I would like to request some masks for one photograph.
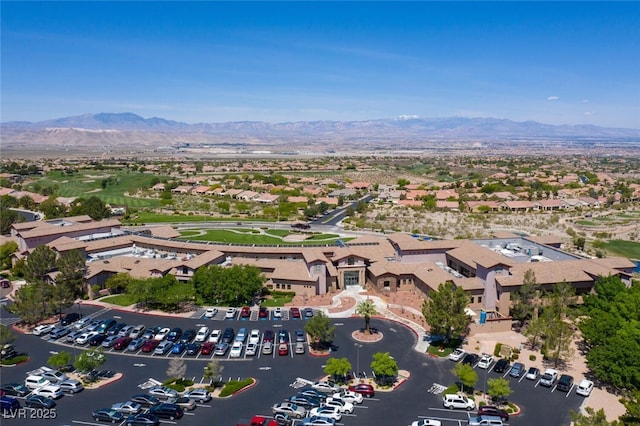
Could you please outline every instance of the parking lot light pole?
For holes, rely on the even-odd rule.
[[[356,346],[357,350],[357,362],[356,366],[357,368],[356,373],[359,379],[360,376],[359,365],[359,353],[360,349],[362,346],[361,344],[355,343],[354,345]]]

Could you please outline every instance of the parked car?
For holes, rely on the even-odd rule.
[[[39,395],[54,399],[60,399],[64,394],[60,386],[56,385],[47,385],[33,390],[32,394]]]
[[[337,398],[329,397],[324,401],[324,406],[336,407],[343,413],[353,414],[354,407],[352,403]]]
[[[161,329],[160,325],[155,327],[153,327],[146,329],[142,336],[142,337],[147,340],[153,340],[155,336]]]
[[[478,362],[477,367],[483,369],[487,369],[490,367],[494,360],[492,355],[488,354],[482,354],[479,361]]]
[[[260,341],[260,331],[257,329],[253,329],[250,331],[249,338],[249,343],[253,343],[258,344]]]
[[[25,406],[31,408],[44,408],[48,409],[52,408],[56,406],[56,402],[52,399],[46,396],[38,395],[33,394],[26,397],[25,402]]]
[[[581,380],[576,389],[576,393],[579,395],[585,396],[589,396],[592,390],[593,390],[594,384],[592,381],[584,379],[585,380]]]
[[[558,375],[557,371],[553,369],[546,369],[540,378],[540,385],[543,386],[548,387],[552,387],[557,379]]]
[[[312,308],[308,308],[308,307],[304,309],[304,314],[305,318],[310,318],[314,316],[314,313]]]
[[[530,367],[527,371],[525,378],[529,380],[537,380],[539,373],[539,369],[535,367]]]
[[[65,374],[59,371],[55,370],[47,370],[41,372],[40,375],[47,380],[53,384],[67,380],[69,377]]]
[[[136,338],[130,342],[126,349],[128,351],[132,352],[136,352],[141,349],[141,348],[146,342],[146,340],[140,337]]]
[[[230,307],[230,308],[227,309],[225,313],[225,319],[235,319],[237,311],[235,308]]]
[[[156,348],[160,343],[160,341],[154,340],[148,340],[140,347],[141,351],[145,353],[149,353],[154,352]]]
[[[277,307],[272,310],[272,315],[273,319],[278,319],[282,318],[282,308],[278,307]]]
[[[331,381],[319,381],[311,385],[312,388],[325,393],[335,393],[339,391],[340,387],[335,383]]]
[[[462,360],[466,354],[465,350],[461,348],[456,348],[454,351],[449,354],[448,359],[454,361],[454,362],[458,362]]]
[[[180,354],[185,350],[186,346],[186,344],[181,342],[175,342],[172,347],[171,352],[173,354]]]
[[[98,346],[102,344],[109,336],[105,334],[97,334],[99,335],[95,335],[89,339],[89,345],[92,346]]]
[[[411,422],[411,426],[441,426],[441,421],[433,419],[421,419]]]
[[[237,358],[241,357],[243,346],[242,342],[240,341],[235,341],[231,347],[230,350],[230,358]]]
[[[229,327],[224,330],[224,331],[220,340],[225,343],[227,343],[231,344],[233,341],[235,337],[235,333],[233,329]]]
[[[30,375],[26,377],[25,382],[25,386],[30,389],[36,389],[50,384],[50,382],[44,378],[38,375]]]
[[[257,354],[258,348],[258,344],[254,343],[248,343],[246,347],[245,348],[245,355],[248,356],[254,356]]]
[[[304,331],[299,329],[297,331],[296,329],[294,333],[295,335],[295,341],[298,342],[306,342],[306,335]]]
[[[472,353],[467,353],[462,360],[462,364],[464,364],[469,365],[473,367],[478,361],[480,357],[476,354]]]
[[[181,328],[177,327],[173,327],[167,335],[166,338],[168,341],[175,342],[179,341],[183,333]]]
[[[278,343],[289,343],[290,340],[288,331],[285,329],[281,329],[278,333]]]
[[[92,416],[95,421],[101,421],[114,423],[118,423],[122,422],[124,418],[123,414],[110,408],[103,408],[98,410],[93,411]]]
[[[158,426],[160,422],[158,417],[154,415],[145,413],[140,413],[142,414],[131,415],[126,418],[125,423],[126,426]]]
[[[508,360],[503,358],[497,361],[493,369],[494,372],[499,373],[503,373],[509,368],[510,364]]]
[[[304,426],[334,426],[336,421],[330,418],[317,416],[312,416],[314,417],[309,417],[302,419],[301,425]]]
[[[116,411],[120,412],[124,414],[137,414],[141,412],[143,408],[141,404],[130,400],[125,402],[121,402],[113,404],[111,408]]]
[[[192,329],[186,329],[182,335],[179,340],[180,342],[186,344],[191,342],[195,338],[197,334],[196,330]]]
[[[291,307],[293,308],[290,308],[290,314],[291,318],[298,319],[302,318],[301,317],[299,308],[295,307]]]
[[[283,356],[287,356],[289,353],[289,345],[286,343],[280,343],[278,346],[278,355]]]
[[[74,330],[76,331],[72,331],[68,334],[66,336],[64,340],[65,342],[70,343],[74,343],[76,338],[77,338],[85,332],[82,330]]]
[[[107,335],[111,336],[118,335],[123,328],[127,326],[126,325],[125,323],[117,323],[117,324],[108,330]]]
[[[197,405],[196,401],[187,397],[183,396],[179,397],[171,400],[171,403],[176,405],[180,407],[185,411],[190,411],[194,410],[197,406]]]
[[[375,391],[372,385],[363,383],[358,384],[349,386],[348,390],[361,394],[365,397],[370,398],[375,396]]]
[[[235,341],[240,341],[238,342],[244,343],[247,337],[247,329],[243,327],[239,329],[238,332],[235,337]]]
[[[102,334],[107,334],[109,330],[117,324],[117,321],[114,319],[106,319],[101,322],[96,331],[97,331]]]
[[[273,330],[269,329],[266,329],[263,335],[263,342],[273,342],[275,338],[275,334]]]
[[[149,395],[154,396],[161,400],[165,400],[171,398],[177,398],[179,393],[173,389],[169,388],[165,386],[155,386],[148,391]]]
[[[14,413],[21,408],[20,402],[15,398],[7,396],[2,396],[0,399],[0,414],[3,414],[7,412],[12,412]]]
[[[341,399],[347,402],[354,404],[361,404],[363,401],[363,395],[346,389],[343,389],[333,394],[332,397],[337,399]]]
[[[259,308],[259,318],[262,319],[266,319],[270,316],[269,315],[267,307],[261,306]]]
[[[135,339],[142,337],[146,329],[145,325],[140,324],[140,325],[135,326],[130,333],[129,336]]]
[[[167,327],[163,327],[165,328],[162,328],[155,334],[154,339],[155,340],[161,341],[165,339],[171,330]]]
[[[101,345],[101,347],[106,348],[111,348],[120,337],[116,335],[112,335],[114,336],[107,336],[103,341]]]
[[[468,426],[502,426],[503,422],[501,418],[496,416],[488,416],[484,415],[470,418],[468,422]]]
[[[202,344],[195,342],[186,345],[185,350],[186,354],[192,356],[198,355],[198,353],[200,353]]]
[[[299,392],[298,395],[307,396],[309,396],[317,399],[323,402],[328,398],[329,394],[324,393],[312,388],[308,388]]]
[[[213,352],[215,347],[215,343],[209,341],[209,342],[204,343],[201,348],[200,353],[203,355],[209,355]]]
[[[465,409],[469,411],[475,409],[475,402],[467,397],[457,394],[444,394],[443,397],[443,404],[445,408],[454,409]]]
[[[50,331],[49,334],[50,339],[55,340],[59,339],[67,335],[71,332],[71,328],[66,327],[62,326],[57,326]]]
[[[200,403],[204,403],[210,401],[212,397],[209,391],[203,388],[195,388],[191,390],[186,392],[185,392],[184,396],[194,400]]]
[[[22,384],[18,383],[8,383],[0,386],[0,390],[4,392],[6,395],[23,397],[29,394],[31,391],[29,388]]]
[[[135,327],[131,325],[124,325],[126,326],[122,327],[118,333],[118,336],[123,337],[128,337]]]
[[[508,374],[512,377],[517,378],[521,377],[524,373],[526,368],[524,364],[519,362],[515,362],[511,368]]]
[[[573,386],[574,380],[572,376],[566,374],[562,374],[558,380],[557,387],[558,391],[569,392]]]
[[[305,352],[305,348],[304,343],[298,342],[295,345],[295,354],[304,354]]]
[[[138,403],[144,406],[152,406],[159,405],[161,402],[158,398],[152,395],[144,394],[136,394],[129,399],[132,401]]]
[[[163,403],[156,406],[151,407],[149,414],[151,414],[161,418],[167,418],[173,420],[182,418],[184,414],[184,410],[179,406],[174,404],[167,403]]]
[[[210,331],[208,327],[204,326],[198,330],[198,331],[195,337],[195,341],[198,342],[204,342],[207,340]]]
[[[215,344],[216,342],[217,344],[219,340],[221,335],[221,330],[217,329],[213,329],[215,330],[212,330],[209,336],[208,341]]]
[[[80,318],[80,314],[76,312],[70,312],[72,313],[68,313],[61,319],[60,324],[63,326],[67,326],[79,320]]]
[[[273,343],[270,341],[265,341],[267,342],[263,342],[262,350],[262,354],[265,355],[269,355],[273,354]]]
[[[122,350],[128,347],[128,345],[132,342],[133,338],[127,336],[125,337],[120,337],[115,341],[113,345],[113,349],[118,350]]]
[[[86,317],[80,319],[73,324],[73,327],[79,330],[80,329],[84,328],[86,326],[92,321],[91,318]]]
[[[342,418],[342,413],[338,407],[334,406],[324,406],[312,408],[309,414],[311,416],[318,416],[323,417],[330,418],[336,421],[340,421]]]
[[[218,312],[218,310],[219,309],[211,307],[213,308],[207,308],[205,312],[205,317],[208,318],[213,318]]]
[[[229,349],[229,343],[223,342],[221,342],[216,345],[214,352],[214,356],[225,356],[227,352]]]
[[[240,317],[245,319],[250,317],[251,312],[249,307],[247,306],[245,306],[241,308]]]
[[[55,325],[53,324],[43,324],[38,326],[37,326],[32,330],[32,334],[38,336],[42,336],[46,335],[52,331],[55,327]]]
[[[271,407],[273,414],[281,413],[289,415],[291,417],[299,419],[306,417],[306,411],[304,408],[292,403],[288,402],[284,402],[276,404]]]
[[[500,418],[504,421],[509,421],[509,414],[504,410],[497,407],[488,405],[478,407],[478,416],[495,416]]]
[[[154,350],[153,354],[160,355],[164,355],[169,352],[172,348],[173,346],[173,342],[167,341],[161,341]]]
[[[74,379],[68,379],[59,383],[60,388],[61,388],[64,393],[77,393],[83,390],[84,388],[83,384],[79,381]]]
[[[302,395],[293,395],[288,398],[286,402],[292,403],[302,407],[308,410],[317,407],[321,406],[322,402],[318,399],[313,397]]]

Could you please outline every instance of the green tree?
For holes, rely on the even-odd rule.
[[[57,353],[50,356],[47,361],[48,365],[55,369],[59,369],[72,363],[72,356],[69,352],[61,351]]]
[[[97,348],[82,352],[77,358],[74,364],[73,364],[75,368],[81,372],[90,372],[96,369],[102,365],[106,362],[106,357],[103,352],[102,348]]]
[[[461,287],[456,287],[452,282],[447,282],[439,285],[438,290],[430,293],[428,299],[423,302],[422,309],[422,313],[433,334],[440,334],[446,336],[446,340],[450,340],[453,335],[461,335],[466,334],[471,320],[465,309],[467,306],[468,298],[464,291]]]
[[[59,272],[56,278],[56,285],[65,287],[67,293],[71,295],[72,300],[64,300],[70,302],[77,297],[81,297],[83,293],[84,278],[87,269],[85,256],[78,250],[73,250],[64,253],[60,256],[56,263]]]
[[[0,234],[5,235],[9,234],[11,230],[11,225],[18,222],[20,217],[16,211],[10,210],[3,202],[0,206]]]
[[[0,347],[4,346],[4,345],[13,343],[16,339],[17,338],[16,336],[9,327],[3,324],[0,324]]]
[[[129,284],[133,279],[129,274],[125,272],[121,272],[108,278],[105,284],[105,287],[111,290],[112,293],[121,293],[125,292]]]
[[[523,334],[527,337],[527,341],[531,349],[534,349],[538,347],[540,343],[546,326],[543,319],[538,317],[531,320],[523,331]]]
[[[398,189],[403,189],[408,185],[410,184],[410,181],[404,178],[400,178],[399,180],[398,178],[397,185]]]
[[[32,253],[28,256],[25,268],[25,278],[28,283],[37,283],[46,281],[49,273],[55,270],[56,262],[56,254],[52,249],[45,245],[41,245],[34,249]]]
[[[515,319],[519,321],[521,327],[524,326],[525,322],[533,317],[537,308],[534,304],[537,284],[535,273],[530,269],[525,271],[523,283],[519,290],[511,293],[511,304],[510,315]]]
[[[194,297],[193,283],[180,283],[174,275],[167,275],[162,277],[133,280],[128,284],[126,293],[138,304],[153,308],[170,311],[175,310],[179,307],[181,303],[192,301]]]
[[[210,265],[212,266],[202,267],[197,269],[191,281],[194,287],[195,295],[199,298],[206,304],[219,305],[240,306],[250,304],[264,285],[266,278],[257,267],[250,265],[234,265],[230,268],[217,265]]]
[[[550,358],[554,360],[556,367],[561,359],[571,358],[573,351],[570,345],[573,338],[572,319],[572,315],[571,306],[576,304],[575,290],[570,284],[563,282],[555,285],[552,291],[545,294],[544,309],[540,317],[544,326],[544,345]]]
[[[339,383],[344,383],[347,376],[353,367],[347,358],[332,358],[327,359],[324,370],[325,374],[332,376],[333,380]]]
[[[625,407],[626,411],[624,415],[620,418],[624,425],[640,424],[640,390],[634,389],[627,393],[620,401]]]
[[[573,239],[573,243],[576,248],[577,249],[582,251],[584,250],[586,241],[584,237],[577,237]]]
[[[62,204],[58,202],[56,197],[51,197],[39,204],[39,209],[45,216],[48,219],[63,217],[67,214],[67,208]]]
[[[462,385],[462,389],[464,392],[464,386],[474,388],[478,381],[478,375],[476,371],[468,364],[456,363],[454,367],[453,372],[456,376]]]
[[[387,352],[378,352],[373,355],[371,364],[370,365],[372,371],[376,377],[376,381],[381,384],[389,384],[396,380],[395,379],[399,370],[396,360]]]
[[[507,379],[500,377],[498,378],[492,378],[487,380],[488,390],[487,392],[494,402],[500,402],[505,401],[508,396],[513,392]]]
[[[366,299],[358,304],[355,311],[357,315],[364,317],[365,321],[365,334],[371,334],[370,325],[370,318],[378,313],[376,309],[375,304],[372,300]]]
[[[79,198],[72,202],[69,214],[73,216],[83,215],[87,215],[96,220],[100,220],[111,216],[111,212],[103,200],[95,196],[91,196],[89,199]]]
[[[325,347],[332,342],[335,334],[335,326],[332,325],[328,316],[321,311],[319,311],[305,323],[305,330],[310,337],[312,341],[311,345],[316,349]]]
[[[12,265],[11,262],[11,258],[12,254],[18,250],[18,244],[14,241],[9,241],[0,245],[0,269],[3,270],[11,269]]]
[[[19,317],[24,323],[32,325],[36,324],[49,316],[49,311],[43,311],[43,294],[37,288],[36,284],[28,284],[20,287],[14,294],[14,303],[4,308]]]
[[[575,412],[571,410],[570,415],[573,426],[616,426],[624,424],[614,420],[611,422],[607,421],[606,416],[603,409],[596,411],[591,407],[585,407],[586,414]]]

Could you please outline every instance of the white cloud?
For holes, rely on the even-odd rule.
[[[557,96],[549,96],[548,98],[547,96],[547,101],[554,101],[559,99],[559,97]]]
[[[586,111],[585,113],[584,111],[584,115],[590,115],[594,114],[590,111]]]
[[[589,103],[589,100],[588,99],[584,99],[583,98],[582,103]]]

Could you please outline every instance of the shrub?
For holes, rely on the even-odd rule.
[[[15,365],[24,362],[25,362],[30,358],[26,355],[17,355],[17,356],[10,358],[4,359],[0,361],[0,364],[5,365]]]
[[[450,385],[447,389],[444,390],[443,395],[450,394],[455,394],[459,392],[459,386],[456,384],[452,384],[454,385]]]
[[[519,359],[519,354],[517,353],[513,353],[511,359],[514,360],[514,361]]]
[[[536,355],[532,354],[529,356],[529,360],[531,361],[535,361],[536,359]]]
[[[500,352],[502,347],[502,343],[496,343],[494,350],[494,351],[493,355],[497,357],[500,356]]]
[[[254,382],[254,378],[249,378],[239,381],[230,381],[226,383],[219,396],[224,397],[230,396],[242,389],[250,385]]]

